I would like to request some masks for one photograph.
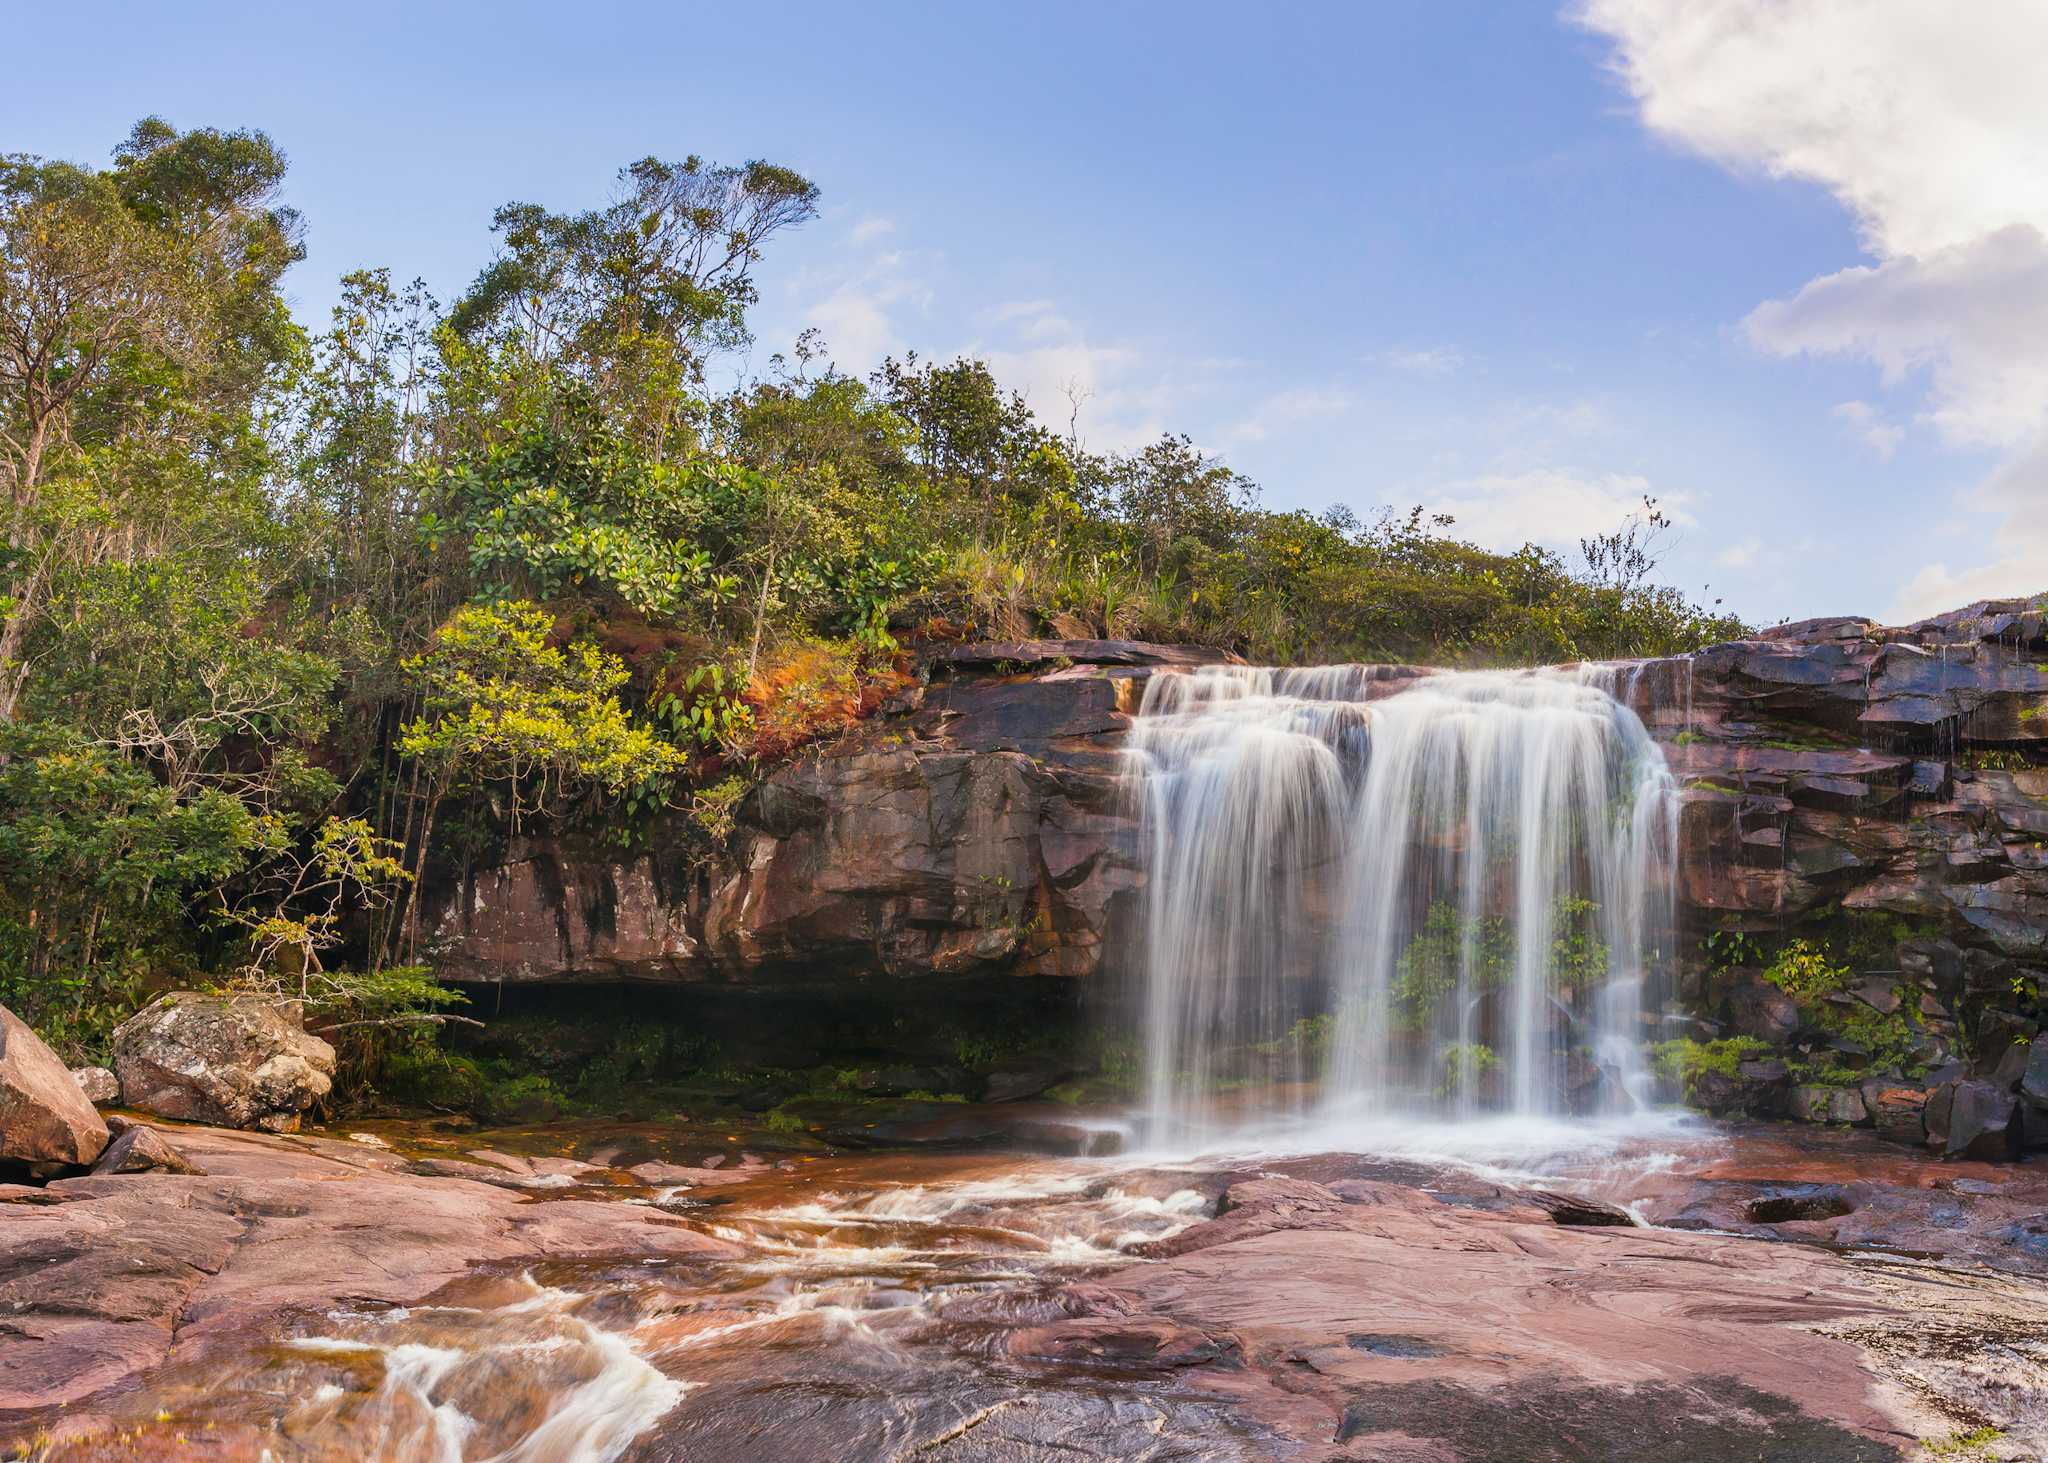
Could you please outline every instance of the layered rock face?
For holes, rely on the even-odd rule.
[[[1858,620],[1809,621],[1767,632],[1765,638],[1715,647],[1687,660],[1646,666],[1637,702],[1666,740],[1672,769],[1688,785],[1680,896],[1697,910],[1752,918],[1795,916],[1827,904],[1935,921],[1954,929],[1960,941],[2020,960],[2048,960],[2048,612],[2016,603],[1978,607],[1897,630]]]
[[[1985,1158],[2048,1143],[2048,1077],[2038,1103],[2021,1081],[2031,1063],[2048,1074],[2048,1039],[2040,1039],[2043,991],[2048,988],[2048,613],[2039,601],[1991,602],[1900,629],[1849,619],[1812,620],[1639,671],[1628,687],[1685,788],[1678,867],[1680,900],[1694,935],[1714,939],[1716,951],[1688,941],[1687,1004],[1704,1018],[1701,1035],[1749,1039],[1775,1049],[1702,1078],[1704,1105],[1874,1126],[1895,1136]],[[1852,982],[1801,1001],[1764,977],[1754,958],[1789,938],[1832,936],[1858,950]]]
[[[781,767],[745,801],[729,858],[694,867],[663,850],[625,861],[585,856],[544,840],[518,843],[501,866],[470,872],[442,896],[432,955],[443,978],[476,981],[804,981],[873,973],[904,977],[1003,973],[1084,977],[1100,970],[1120,897],[1135,886],[1129,827],[1118,776],[1119,748],[1148,674],[1228,659],[1221,652],[1101,641],[1041,641],[954,647],[927,666],[928,678],[855,733]]]

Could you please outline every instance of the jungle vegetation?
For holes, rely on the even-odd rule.
[[[1181,434],[1132,452],[1098,452],[1046,423],[979,360],[889,359],[865,378],[840,373],[814,334],[789,343],[761,375],[728,384],[777,241],[818,216],[819,186],[781,165],[645,158],[621,170],[605,205],[581,212],[516,201],[495,213],[492,262],[451,302],[383,266],[351,272],[323,329],[293,319],[283,290],[304,249],[279,147],[261,131],[181,130],[149,117],[99,167],[11,154],[0,161],[0,998],[78,1059],[151,990],[196,981],[284,990],[349,1019],[428,1029],[449,1001],[424,967],[414,890],[429,865],[536,822],[624,841],[671,809],[717,838],[759,769],[864,714],[908,676],[921,644],[964,637],[1101,636],[1218,643],[1265,661],[1544,662],[1680,652],[1739,632],[1737,622],[1655,581],[1655,505],[1571,559],[1535,545],[1502,555],[1463,542],[1441,516],[1267,509],[1253,483]]]

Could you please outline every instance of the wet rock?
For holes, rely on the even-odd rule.
[[[109,1142],[109,1130],[70,1072],[43,1041],[12,1012],[0,1006],[0,1160],[31,1165],[82,1166],[94,1162]]]
[[[149,1171],[61,1179],[34,1193],[46,1202],[0,1209],[0,1315],[6,1316],[5,1367],[0,1369],[0,1417],[22,1409],[63,1409],[171,1360],[200,1358],[213,1343],[262,1332],[284,1315],[331,1308],[339,1296],[353,1303],[412,1305],[481,1265],[554,1257],[620,1253],[677,1256],[733,1255],[734,1247],[685,1228],[648,1206],[560,1199],[388,1171],[395,1158],[343,1142],[194,1127],[177,1135],[183,1153],[205,1176]]]
[[[1587,1196],[1567,1194],[1546,1190],[1521,1190],[1516,1196],[1544,1210],[1555,1224],[1570,1226],[1632,1226],[1637,1222],[1626,1209]]]
[[[108,1068],[96,1066],[85,1066],[71,1069],[71,1074],[88,1100],[96,1106],[117,1104],[120,1099],[120,1085],[115,1073]]]
[[[205,1171],[187,1160],[155,1129],[141,1124],[129,1126],[111,1141],[92,1168],[93,1175],[157,1172],[186,1175],[203,1176]]]
[[[2048,1112],[2048,1036],[2038,1036],[2031,1044],[2027,1063],[2020,1081],[2020,1093],[2024,1100],[2037,1110]]]
[[[1917,1146],[1926,1139],[1924,1115],[1927,1099],[1926,1089],[1896,1079],[1878,1078],[1868,1080],[1858,1088],[1872,1125],[1880,1136],[1888,1140]]]
[[[1761,1117],[1779,1116],[1784,1112],[1791,1085],[1789,1071],[1785,1061],[1775,1058],[1739,1062],[1735,1075],[1709,1070],[1698,1073],[1688,1094],[1689,1104],[1717,1115],[1744,1114]]]
[[[1216,1335],[1157,1316],[1107,1316],[1076,1318],[1021,1330],[1010,1337],[1007,1348],[1012,1356],[1034,1360],[1159,1369],[1218,1366],[1234,1369],[1242,1364],[1240,1348],[1233,1336]]]
[[[2019,1135],[2014,1122],[2018,1105],[2011,1092],[1985,1081],[1961,1081],[1943,1087],[1930,1099],[1928,1124],[1930,1139],[1936,1134],[1936,1102],[1941,1102],[1941,1146],[1948,1156],[1995,1161],[2013,1156]]]
[[[1075,1071],[1070,1064],[1054,1059],[1020,1059],[998,1063],[983,1072],[982,1100],[994,1103],[1018,1101],[1039,1096],[1072,1077]]]
[[[128,1105],[174,1119],[283,1132],[296,1131],[302,1112],[329,1092],[336,1054],[328,1043],[305,1032],[297,1003],[247,995],[213,996],[178,991],[160,997],[115,1030],[115,1067]]]
[[[1856,1088],[1810,1084],[1793,1087],[1787,1105],[1791,1116],[1802,1121],[1821,1123],[1860,1124],[1868,1121],[1869,1115],[1862,1095]]]
[[[1727,999],[1731,1026],[1736,1034],[1751,1037],[1775,1046],[1790,1043],[1804,1024],[1796,1000],[1780,988],[1760,979],[1735,986],[1729,993]]]

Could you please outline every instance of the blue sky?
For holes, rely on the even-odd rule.
[[[825,217],[776,245],[764,266],[754,370],[808,324],[857,372],[890,350],[982,353],[1062,426],[1077,388],[1082,436],[1104,448],[1182,429],[1260,482],[1274,505],[1443,506],[1482,541],[1572,543],[1650,491],[1682,518],[1666,574],[1760,621],[1822,613],[1922,614],[1983,593],[2048,589],[2048,511],[2034,457],[2048,400],[1994,299],[2048,312],[2048,271],[2034,257],[2048,204],[2019,179],[2042,171],[2041,25],[1949,25],[1945,51],[1870,0],[1587,0],[1584,8],[1389,0],[1251,10],[1210,5],[346,6],[108,5],[85,17],[42,6],[7,21],[15,54],[36,60],[0,93],[0,149],[100,160],[138,116],[268,130],[292,157],[289,198],[308,218],[310,255],[291,280],[296,309],[320,323],[342,270],[382,264],[452,297],[490,256],[489,213],[514,197],[566,208],[599,201],[619,164],[649,153],[783,161],[822,184]]]

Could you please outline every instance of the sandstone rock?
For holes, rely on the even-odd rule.
[[[108,1068],[95,1066],[85,1066],[71,1069],[72,1076],[88,1100],[96,1105],[107,1105],[119,1103],[120,1098],[120,1084],[114,1072]]]
[[[1869,1117],[1864,1099],[1856,1088],[1820,1085],[1799,1085],[1792,1089],[1788,1102],[1789,1113],[1795,1118],[1808,1122],[1858,1124],[1867,1122]]]
[[[1586,1196],[1567,1194],[1546,1190],[1533,1189],[1517,1191],[1516,1198],[1533,1204],[1550,1215],[1552,1222],[1566,1226],[1623,1227],[1633,1226],[1637,1220],[1624,1208]]]
[[[2020,1082],[2020,1094],[2032,1107],[2048,1113],[2048,1034],[2035,1038],[2029,1049],[2029,1058]]]
[[[109,1142],[109,1131],[68,1069],[29,1027],[5,1007],[0,1007],[0,1160],[38,1165],[83,1166],[96,1159]]]
[[[305,1032],[297,1005],[256,996],[212,996],[176,991],[162,996],[117,1028],[114,1040],[116,1069],[128,1105],[169,1118],[285,1132],[296,1130],[301,1113],[329,1091],[335,1056],[330,1044]]]
[[[1865,1083],[1861,1089],[1863,1102],[1872,1124],[1880,1136],[1890,1141],[1917,1146],[1926,1140],[1925,1114],[1927,1091],[1909,1084],[1881,1078]]]
[[[2019,1135],[2015,1122],[2017,1103],[2010,1092],[1983,1081],[1959,1081],[1939,1090],[1931,1100],[1928,1126],[1931,1139],[1935,1134],[1935,1103],[1942,1100],[1940,1136],[1944,1152],[1949,1156],[1994,1161],[2012,1157]]]
[[[1071,1064],[1053,1059],[1018,1059],[999,1063],[983,1073],[982,1100],[995,1103],[1016,1101],[1037,1097],[1075,1075]]]
[[[1728,1001],[1731,1023],[1736,1034],[1747,1036],[1775,1045],[1783,1045],[1796,1036],[1802,1025],[1802,1017],[1795,999],[1778,987],[1759,979],[1736,987],[1729,992]]]
[[[184,1158],[156,1130],[145,1125],[136,1124],[128,1127],[110,1142],[91,1170],[94,1175],[159,1172],[203,1177],[204,1171]]]

